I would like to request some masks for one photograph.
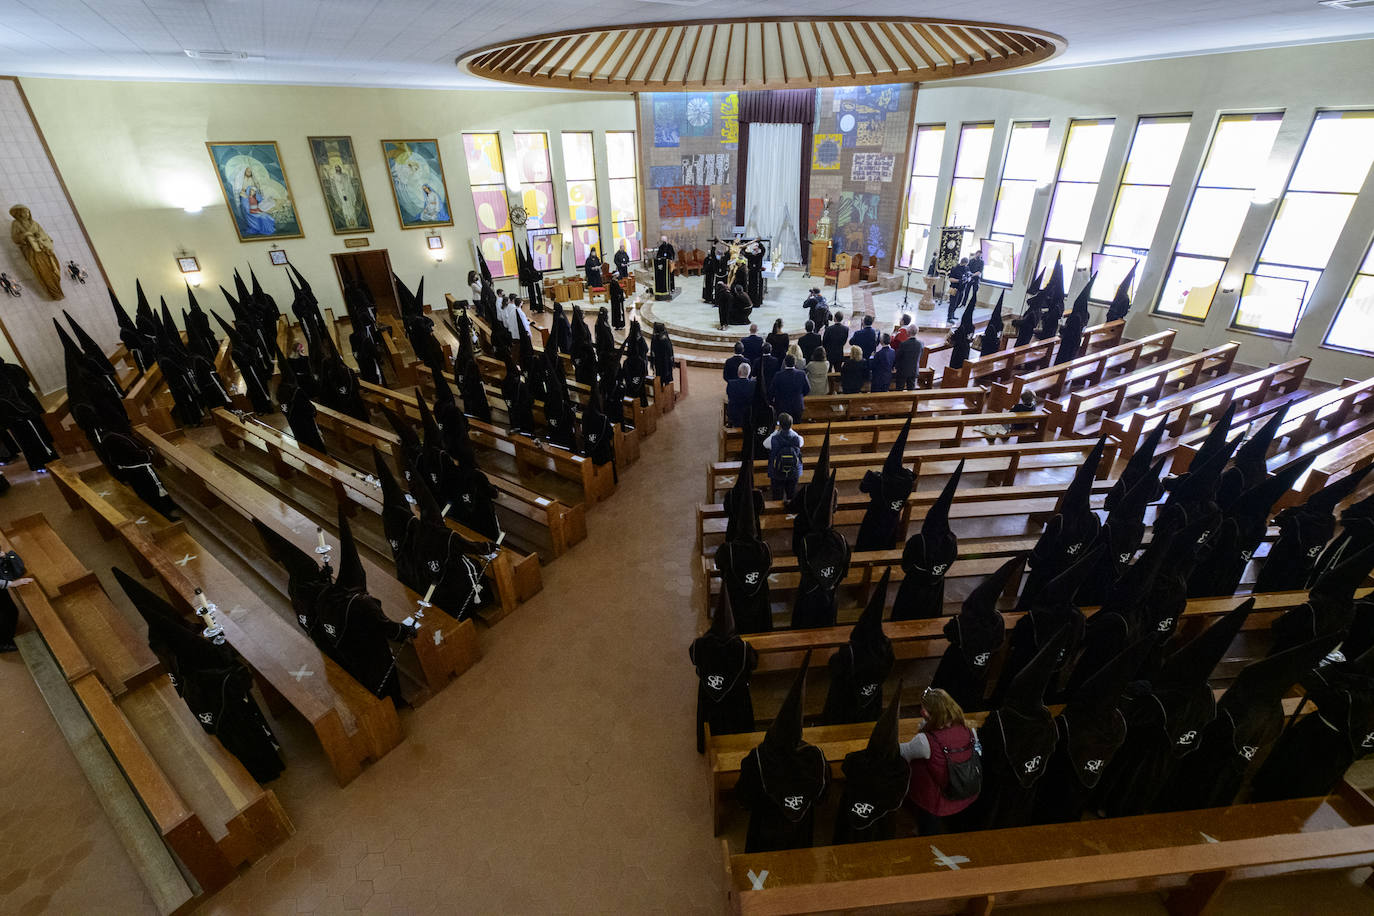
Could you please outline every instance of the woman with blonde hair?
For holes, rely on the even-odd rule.
[[[868,361],[864,358],[862,349],[858,346],[850,346],[848,355],[840,369],[841,392],[845,394],[856,394],[861,392],[869,380],[870,376],[870,367]]]
[[[948,693],[938,688],[927,688],[922,697],[921,713],[924,720],[918,733],[909,741],[901,745],[902,756],[909,762],[912,774],[907,798],[914,804],[919,835],[926,836],[947,833],[945,818],[969,807],[978,797],[976,792],[964,798],[950,798],[950,763],[962,764],[979,752],[976,734],[966,723],[962,709]]]
[[[804,368],[806,361],[800,346],[795,343],[791,343],[786,351],[786,355],[792,356],[796,365]]]
[[[805,363],[805,369],[812,394],[828,394],[830,390],[829,373],[830,369],[827,355],[823,347],[816,347]]]

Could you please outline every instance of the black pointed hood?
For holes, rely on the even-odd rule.
[[[1200,445],[1193,459],[1190,463],[1190,469],[1202,467],[1225,449],[1234,418],[1236,406],[1234,400],[1226,409],[1222,416],[1214,423],[1207,436]]]
[[[803,709],[805,681],[811,660],[811,650],[807,650],[801,667],[798,671],[777,715],[766,732],[762,744],[782,753],[792,752],[803,744]]]
[[[1250,436],[1237,448],[1233,459],[1234,465],[1246,474],[1247,479],[1259,480],[1267,471],[1268,450],[1292,402],[1284,404],[1270,416],[1257,432]]]
[[[1150,632],[1139,637],[1082,682],[1068,702],[1064,714],[1070,716],[1077,714],[1103,714],[1115,708],[1128,683],[1134,680],[1158,641],[1158,634]]]
[[[828,421],[826,430],[809,485],[821,486],[830,475],[830,459],[831,425]]]
[[[1306,510],[1334,514],[1338,505],[1353,493],[1364,479],[1374,468],[1374,464],[1370,464],[1353,472],[1309,497],[1305,504]]]
[[[360,558],[348,518],[342,504],[338,508],[337,520],[340,544],[335,583],[342,588],[353,591],[365,592],[367,588],[366,573]]]
[[[108,358],[100,346],[64,308],[63,315],[80,345],[81,349],[92,362],[93,368],[98,368],[107,375],[114,376],[114,370]]]
[[[219,325],[226,336],[230,341],[232,346],[236,348],[242,346],[242,338],[234,327],[227,322],[212,309],[209,309],[210,314]]]
[[[1039,650],[1013,678],[1007,691],[1002,705],[1026,716],[1033,716],[1046,713],[1044,699],[1046,690],[1061,661],[1061,655],[1068,646],[1070,639],[1070,627],[1062,626],[1042,645]]]
[[[1272,711],[1291,687],[1316,666],[1341,640],[1341,634],[1331,634],[1252,662],[1243,668],[1218,702],[1219,707],[1230,711],[1238,720],[1245,718],[1247,712],[1259,713]],[[1237,721],[1237,731],[1243,726]]]
[[[1065,515],[1071,514],[1082,515],[1091,512],[1091,497],[1093,486],[1105,448],[1107,436],[1103,435],[1077,470],[1073,479],[1065,491],[1059,513]]]
[[[887,475],[897,475],[906,470],[904,456],[913,417],[909,415],[890,449],[883,468],[883,473]]]
[[[136,310],[135,319],[142,317],[153,319],[155,318],[148,299],[141,285],[141,281],[136,278]]]
[[[901,757],[899,728],[903,682],[899,680],[892,698],[875,724],[866,748],[868,753],[876,757]]]
[[[441,448],[443,441],[442,433],[421,392],[418,387],[414,389],[414,395],[419,411],[423,438],[422,443],[425,448]]]
[[[832,471],[825,483],[817,493],[817,498],[810,517],[812,532],[819,532],[831,528],[835,501],[834,497],[836,488],[836,472]]]
[[[734,518],[733,530],[736,538],[756,539],[757,523],[754,500],[754,437],[747,434],[744,438],[740,472],[737,478],[731,507]]]
[[[927,537],[931,537],[950,531],[949,515],[955,493],[961,479],[965,464],[965,460],[961,458],[954,472],[944,486],[940,494],[933,503],[923,519],[921,533]]]
[[[737,628],[729,596],[729,588],[722,586],[715,615],[710,628],[710,633],[722,639],[728,639],[737,636]]]
[[[118,325],[121,331],[132,331],[136,330],[135,325],[123,308],[118,299],[113,289],[106,287]]]
[[[438,503],[423,474],[416,469],[411,475],[410,490],[419,510],[421,520],[426,523],[439,526],[446,526],[442,508]]]
[[[1046,302],[1053,304],[1057,302],[1061,304],[1066,297],[1066,292],[1064,278],[1064,270],[1062,262],[1062,252],[1056,254],[1056,259],[1052,269],[1049,281],[1044,290],[1043,297]]]
[[[445,376],[437,367],[431,367],[431,374],[433,379],[435,394],[435,407],[445,404],[455,404],[456,400]]]
[[[1041,300],[1043,293],[1043,282],[1045,277],[1046,269],[1042,267],[1036,274],[1031,284],[1027,289],[1025,303],[1027,307],[1038,306]]]
[[[1327,567],[1316,579],[1309,592],[1309,602],[1316,606],[1321,605],[1325,609],[1352,605],[1355,591],[1369,576],[1374,567],[1374,544],[1358,552],[1342,558],[1335,564]]]
[[[852,630],[849,639],[851,644],[867,644],[874,645],[885,644],[891,642],[884,633],[882,624],[884,612],[886,606],[891,567],[886,567],[865,608]]]
[[[321,570],[317,562],[309,554],[256,519],[252,522],[269,555],[286,570],[293,590],[301,584],[321,577]]]
[[[1161,422],[1154,427],[1140,442],[1131,456],[1117,481],[1109,491],[1104,502],[1104,506],[1109,512],[1142,479],[1153,471],[1154,455],[1166,429],[1165,423]],[[1161,490],[1154,498],[1162,494]]]
[[[1215,622],[1206,630],[1166,657],[1160,670],[1151,681],[1157,688],[1189,688],[1205,683],[1223,657],[1254,607],[1255,598],[1249,598]]]
[[[246,304],[251,296],[249,289],[237,268],[236,268],[233,275],[235,288],[235,295],[239,304]],[[256,287],[256,277],[254,286]]]
[[[1131,308],[1130,288],[1140,262],[1137,258],[1133,263],[1127,274],[1118,286],[1113,299],[1109,306],[1105,321],[1111,321],[1124,319]]]
[[[1096,272],[1092,273],[1088,282],[1082,289],[1075,299],[1070,315],[1080,321],[1080,329],[1086,326],[1090,319],[1089,302],[1089,293],[1097,276]]]
[[[1109,532],[1098,536],[1080,558],[1044,586],[1031,602],[1031,609],[1054,610],[1073,607],[1076,594],[1091,574],[1104,574],[1104,562],[1110,538]]]
[[[372,449],[375,470],[382,492],[384,505],[391,508],[402,507],[409,511],[404,492],[396,480],[378,447],[374,445]]]
[[[957,330],[965,339],[970,339],[974,333],[974,311],[976,307],[976,301],[971,301],[963,312]]]

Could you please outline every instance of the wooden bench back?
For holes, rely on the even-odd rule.
[[[1176,334],[1175,329],[1167,329],[1139,339],[1085,354],[1067,362],[1015,375],[1010,380],[993,383],[990,404],[992,409],[1008,409],[1019,401],[1024,391],[1028,390],[1044,397],[1054,399],[1062,397],[1069,386],[1078,382],[1094,385],[1102,382],[1108,371],[1128,373],[1142,366],[1168,359]]]

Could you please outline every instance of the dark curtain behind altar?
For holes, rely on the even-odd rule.
[[[736,212],[741,220],[747,218],[747,164],[749,152],[749,129],[751,123],[802,124],[802,141],[800,151],[800,195],[797,212],[797,233],[804,263],[808,249],[810,168],[810,155],[813,139],[817,92],[813,89],[785,89],[781,90],[751,90],[739,92],[739,121],[740,127],[738,149]]]

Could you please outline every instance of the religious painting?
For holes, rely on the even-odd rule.
[[[856,153],[852,156],[850,181],[863,181],[890,182],[893,176],[896,156],[892,154],[872,153]]]
[[[710,193],[708,187],[694,186],[678,186],[659,189],[659,211],[661,219],[680,217],[703,217],[710,214]]]
[[[206,146],[213,163],[240,242],[302,237],[303,233],[276,142],[272,141],[252,141],[238,143],[208,142]]]
[[[339,136],[335,137],[309,137],[308,142],[333,230],[336,235],[370,231],[374,229],[364,191],[351,137]]]
[[[887,254],[882,240],[883,231],[879,221],[880,194],[873,193],[842,191],[839,196],[839,201],[835,223],[838,249],[852,253],[862,253],[883,257]]]
[[[402,229],[411,229],[453,225],[440,154],[436,140],[411,140],[382,140],[381,142],[392,185],[393,195]]]
[[[730,153],[705,153],[682,156],[681,179],[680,184],[709,186],[729,184],[730,178]]]
[[[685,120],[686,98],[680,93],[656,93],[653,97],[654,147],[679,147],[682,126]]]
[[[816,134],[813,139],[813,146],[812,169],[822,171],[836,171],[840,169],[841,163],[841,144],[843,138],[841,134]]]
[[[720,125],[719,137],[722,144],[728,146],[736,146],[739,139],[739,124],[738,120],[739,106],[738,92],[730,92],[722,95],[717,109]]]
[[[653,165],[649,167],[650,175],[649,188],[659,188],[683,184],[683,169],[680,165],[664,166]]]
[[[685,122],[682,127],[681,136],[702,137],[711,136],[714,114],[712,100],[710,93],[689,94],[686,102],[685,115]]]

